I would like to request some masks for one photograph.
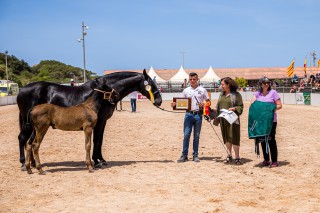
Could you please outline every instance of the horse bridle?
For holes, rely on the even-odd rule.
[[[104,91],[97,89],[93,89],[96,91],[103,93],[104,95],[103,99],[104,99],[108,100],[111,104],[115,104],[114,103],[111,98],[113,93],[117,91],[113,89],[112,90],[111,92]]]
[[[149,81],[149,79],[147,80],[145,80],[144,85],[145,83],[145,88],[149,93],[150,97],[150,101],[154,104],[154,95],[160,92],[157,90],[157,91],[153,93],[152,91],[152,87]]]

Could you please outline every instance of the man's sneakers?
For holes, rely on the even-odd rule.
[[[185,162],[188,161],[188,157],[187,156],[183,156],[183,155],[176,161],[179,163]],[[198,156],[194,156],[193,159],[193,161],[198,163],[199,161],[200,163],[200,158],[199,160]]]
[[[185,162],[188,161],[188,157],[187,156],[183,156],[183,155],[176,161],[179,163]]]
[[[200,163],[200,158],[199,160],[198,156],[194,156],[193,159],[193,161],[198,163],[199,161]]]

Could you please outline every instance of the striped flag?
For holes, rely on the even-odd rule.
[[[288,68],[287,71],[287,75],[290,77],[292,77],[294,72],[294,59],[291,64]]]
[[[306,76],[306,71],[307,63],[307,59],[305,57],[304,64],[304,72]]]
[[[320,66],[320,58],[318,61],[318,69]]]

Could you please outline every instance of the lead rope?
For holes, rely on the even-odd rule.
[[[210,121],[210,119],[205,116],[204,116],[206,121],[208,121],[209,122],[217,137],[224,148],[228,156],[231,156],[231,152],[230,154],[229,152],[224,145],[221,139],[214,128]],[[197,96],[194,96],[198,104],[199,106],[199,102],[197,98],[195,97]],[[199,107],[199,109],[203,109],[201,108]]]

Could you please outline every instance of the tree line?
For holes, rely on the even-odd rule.
[[[37,81],[45,81],[59,83],[70,83],[70,79],[73,79],[77,82],[83,82],[83,69],[78,67],[71,66],[58,61],[52,60],[43,60],[38,64],[31,66],[25,61],[23,59],[19,59],[13,55],[7,55],[8,71],[9,80],[13,81],[19,84],[19,86],[24,86],[29,83]],[[6,79],[6,66],[5,55],[4,53],[0,53],[0,79]],[[86,70],[86,76],[88,80],[90,80],[99,77],[96,73]]]

